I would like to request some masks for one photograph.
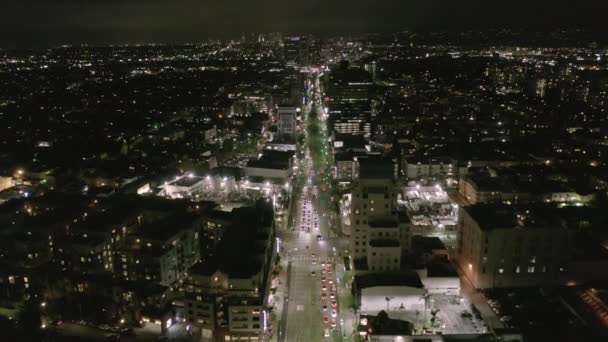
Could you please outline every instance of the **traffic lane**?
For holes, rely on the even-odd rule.
[[[84,326],[82,325],[70,323],[64,323],[61,327],[57,329],[57,341],[107,341],[109,336],[117,334],[115,333],[101,330],[95,327]],[[121,336],[119,341],[157,341],[160,334],[148,332],[143,329],[134,329],[134,336]]]
[[[316,341],[320,335],[321,329],[318,311],[319,303],[318,294],[319,288],[316,282],[318,280],[317,276],[311,278],[310,273],[312,271],[318,272],[314,266],[309,261],[303,260],[293,262],[297,270],[294,275],[294,289],[293,294],[290,298],[290,314],[287,331],[287,341]]]

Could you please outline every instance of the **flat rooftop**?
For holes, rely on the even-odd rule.
[[[400,247],[400,242],[394,239],[374,239],[369,242],[370,246],[379,248],[386,247]]]
[[[405,286],[419,288],[423,288],[423,285],[417,273],[413,271],[400,271],[402,272],[386,273],[378,273],[355,276],[354,282],[358,290],[379,286]]]
[[[182,176],[168,183],[168,185],[178,186],[183,187],[191,187],[196,184],[204,180],[205,179],[204,177],[194,176]]]
[[[498,228],[514,228],[518,227],[525,228],[556,228],[554,229],[564,228],[565,224],[561,219],[559,209],[548,205],[538,205],[514,206],[499,204],[479,204],[460,209],[467,212],[478,224],[482,230],[490,230]]]

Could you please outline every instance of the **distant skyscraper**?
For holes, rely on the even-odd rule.
[[[320,64],[321,56],[320,42],[310,35],[308,36],[300,36],[288,37],[284,39],[284,55],[286,63],[291,66],[303,66],[316,64]]]
[[[327,91],[327,95],[324,100],[328,110],[329,119],[328,124],[331,131],[335,130],[338,133],[369,136],[371,131],[371,103],[370,98],[372,93],[373,83],[369,73],[362,69],[354,68],[349,68],[347,62],[342,62],[339,68],[332,70],[328,77]]]
[[[286,63],[291,66],[298,66],[303,64],[303,58],[306,46],[306,38],[302,37],[288,37],[284,39],[284,55]]]

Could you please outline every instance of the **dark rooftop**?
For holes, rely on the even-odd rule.
[[[402,272],[388,273],[378,273],[355,276],[354,282],[357,289],[360,290],[366,288],[378,286],[405,286],[419,288],[423,288],[423,285],[417,273],[413,271],[400,271]]]
[[[427,277],[458,277],[458,274],[450,263],[446,261],[434,261],[427,264]]]
[[[195,265],[191,268],[190,272],[206,275],[210,275],[217,271],[225,273],[232,277],[251,277],[261,270],[262,265],[260,256],[264,251],[256,241],[267,240],[273,218],[272,209],[266,201],[256,201],[256,207],[246,207],[236,208],[229,212],[223,212],[215,211],[209,215],[214,218],[225,220],[230,222],[224,235],[216,250],[216,254],[211,258]]]
[[[498,204],[480,204],[462,208],[465,211],[476,221],[482,230],[491,230],[495,228],[513,228],[517,227],[528,228],[563,228],[564,224],[560,218],[558,209],[552,206],[546,205],[513,206]]]
[[[389,318],[385,311],[380,311],[377,316],[365,315],[361,316],[361,318],[367,318],[369,328],[371,328],[371,335],[378,335],[397,336],[395,335],[411,336],[413,328],[412,323],[403,320],[393,319]],[[364,330],[361,325],[358,330]]]
[[[394,165],[392,161],[383,159],[375,158],[366,158],[359,161],[360,166],[359,177],[361,179],[394,179]]]

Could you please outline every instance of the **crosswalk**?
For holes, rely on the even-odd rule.
[[[317,261],[317,263],[328,262],[335,262],[339,259],[333,256],[323,257],[317,257],[313,258],[310,254],[297,254],[295,255],[290,255],[289,258],[290,261],[312,261],[313,259]]]

